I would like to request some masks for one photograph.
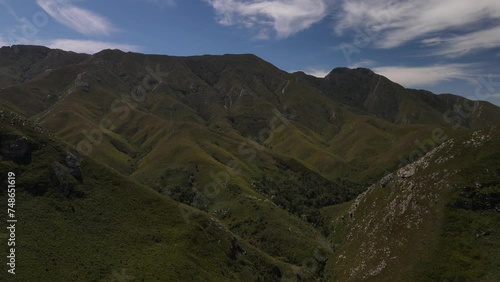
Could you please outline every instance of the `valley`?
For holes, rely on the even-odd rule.
[[[139,281],[463,281],[497,281],[500,277],[500,241],[497,223],[500,219],[500,108],[488,102],[470,100],[459,96],[405,88],[368,69],[335,68],[323,79],[300,72],[288,73],[252,54],[180,57],[105,50],[91,56],[38,46],[19,45],[0,48],[0,142],[2,147],[0,177],[4,183],[10,170],[16,173],[19,220],[17,232],[19,246],[18,276],[27,281],[116,281],[123,276]],[[0,201],[7,202],[7,192],[2,188]]]

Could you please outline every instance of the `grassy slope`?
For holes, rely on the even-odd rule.
[[[82,130],[97,129],[101,119],[107,117],[113,121],[116,128],[104,131],[103,143],[95,147],[90,157],[101,165],[172,197],[211,213],[242,238],[269,254],[291,263],[300,264],[317,246],[328,245],[324,237],[310,224],[270,202],[272,195],[261,192],[254,184],[267,175],[276,175],[271,183],[280,183],[288,172],[279,169],[277,163],[293,159],[298,161],[300,169],[292,175],[293,179],[311,173],[334,184],[338,176],[362,184],[378,179],[386,171],[396,168],[400,162],[399,156],[408,156],[416,147],[413,141],[429,139],[434,128],[445,124],[439,111],[386,80],[381,81],[378,91],[373,91],[378,82],[375,78],[359,95],[372,94],[368,102],[360,101],[362,110],[339,103],[324,90],[278,70],[271,65],[251,55],[205,56],[184,58],[161,56],[150,56],[112,51],[104,51],[79,64],[54,69],[22,84],[0,91],[0,97],[17,92],[17,100],[0,100],[4,108],[27,113],[72,146],[85,139]],[[157,64],[165,72],[173,71],[162,82],[148,81],[151,85],[146,103],[134,107],[124,119],[112,111],[112,103],[142,83],[148,65],[154,69]],[[229,184],[222,187],[216,198],[207,200],[208,206],[193,200],[193,189],[201,190],[213,180],[209,173],[229,172]],[[379,98],[394,97],[402,96],[400,111],[385,119],[373,111],[378,108]],[[277,109],[290,123],[271,137],[258,140],[258,132],[269,127]],[[243,153],[237,148],[242,144],[257,149],[258,154]],[[236,173],[227,166],[230,161],[237,163],[242,170]],[[32,104],[24,104],[25,95],[30,95]],[[57,99],[42,100],[48,94],[55,95]],[[457,134],[445,128],[450,138]],[[230,211],[228,215],[218,215],[221,210]],[[412,125],[407,122],[422,122],[427,124]],[[496,109],[488,109],[489,116],[494,113]],[[329,190],[333,197],[340,193]],[[301,189],[292,187],[293,194]],[[296,196],[300,200],[300,193],[285,196]],[[171,177],[177,173],[186,177]],[[393,124],[386,119],[398,121]]]
[[[82,166],[83,183],[79,183],[73,179],[74,191],[66,198],[61,191],[61,185],[55,181],[51,165],[55,162],[64,164],[65,154],[63,148],[50,139],[23,127],[20,131],[3,122],[0,126],[3,147],[14,136],[29,136],[30,146],[34,149],[30,163],[18,164],[4,157],[0,162],[3,171],[15,171],[17,175],[16,209],[18,217],[17,239],[18,251],[17,278],[27,281],[69,280],[74,281],[115,281],[117,275],[125,270],[127,275],[147,281],[164,281],[200,279],[210,281],[218,280],[241,281],[257,280],[261,276],[271,280],[274,265],[283,272],[293,272],[292,267],[271,257],[240,239],[239,244],[246,250],[246,254],[238,254],[234,261],[228,257],[232,238],[237,236],[208,214],[199,212],[190,217],[190,221],[186,222],[179,209],[179,204],[138,183],[129,180],[90,159],[83,159]],[[2,190],[0,201],[6,202],[6,193]],[[2,230],[2,239],[8,235]],[[183,207],[188,210],[193,208]]]

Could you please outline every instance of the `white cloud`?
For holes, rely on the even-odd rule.
[[[494,48],[500,46],[500,26],[495,27],[479,31],[469,33],[461,36],[457,36],[448,38],[434,38],[433,40],[440,43],[439,49],[432,53],[435,55],[445,55],[454,57],[459,56],[468,52],[473,51],[484,49]],[[429,40],[423,42],[423,43],[429,45]]]
[[[292,70],[288,72],[293,73],[298,71],[301,71],[309,75],[314,76],[319,78],[323,78],[332,71],[331,70],[315,67],[309,67],[302,70]]]
[[[50,48],[60,49],[68,51],[73,51],[79,53],[83,53],[92,54],[96,53],[105,49],[119,49],[123,51],[138,51],[139,47],[134,45],[122,44],[118,43],[98,41],[92,40],[83,40],[61,39],[57,39],[55,40],[40,42],[44,45]]]
[[[10,46],[7,41],[3,40],[3,39],[0,35],[0,47],[3,46]]]
[[[83,53],[92,54],[96,53],[105,49],[119,49],[123,51],[140,51],[140,47],[135,45],[125,44],[121,43],[91,40],[67,39],[54,39],[50,40],[40,39],[35,39],[17,38],[17,40],[9,43],[2,41],[2,38],[0,37],[0,45],[7,45],[7,46],[20,44],[25,45],[38,45],[56,49],[61,49],[67,51],[71,51],[79,53]]]
[[[37,4],[54,19],[60,23],[80,33],[87,35],[109,35],[115,29],[107,19],[95,13],[71,4],[69,0],[36,0]]]
[[[362,59],[355,63],[348,66],[348,68],[369,68],[374,66],[378,63],[376,61],[368,59]]]
[[[400,66],[393,66],[377,67],[373,69],[373,71],[384,76],[397,83],[401,84],[406,87],[414,87],[431,86],[440,82],[453,80],[457,79],[460,80],[474,81],[474,77],[468,70],[471,68],[472,64],[444,64],[442,65],[438,65],[422,67]]]
[[[289,73],[302,72],[303,72],[309,75],[314,76],[318,78],[323,78],[332,71],[327,69],[316,67],[310,67],[300,70],[288,70]]]
[[[217,16],[217,20],[220,24],[229,26],[232,25],[240,26],[255,31],[258,39],[265,39],[269,38],[269,34],[274,31],[278,38],[285,38],[296,33],[309,28],[314,24],[322,20],[327,14],[327,7],[326,0],[205,0],[216,10]]]
[[[451,52],[462,52],[468,49],[488,48],[500,46],[499,35],[491,36],[498,28],[485,27],[479,28],[488,20],[494,22],[500,20],[500,0],[444,0],[438,1],[430,0],[408,1],[380,0],[343,0],[341,7],[336,14],[337,21],[335,29],[338,34],[342,34],[349,30],[357,32],[354,36],[366,37],[379,48],[394,48],[416,39],[423,39],[424,44],[438,46],[445,51],[456,39],[460,43],[460,47],[452,48]],[[445,31],[456,32],[462,35],[454,39],[443,39],[435,36],[436,33]]]
[[[331,72],[331,70],[317,69],[309,69],[303,72],[313,76],[320,78],[324,78],[325,76]]]

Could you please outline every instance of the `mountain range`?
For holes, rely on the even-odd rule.
[[[0,48],[0,105],[1,179],[5,183],[8,171],[15,171],[17,182],[18,244],[18,276],[27,281],[340,281],[498,281],[500,277],[500,145],[500,108],[488,102],[469,100],[461,96],[405,88],[368,69],[335,68],[322,79],[300,72],[288,73],[252,54],[179,57],[104,50],[91,56],[36,46],[20,45]],[[2,188],[0,200],[7,203],[7,192]]]

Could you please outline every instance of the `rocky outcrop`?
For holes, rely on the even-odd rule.
[[[68,151],[66,154],[65,159],[66,166],[71,175],[74,177],[82,184],[83,180],[80,163],[80,157],[78,154],[74,154]]]
[[[383,187],[387,187],[394,178],[393,174],[391,173],[387,175],[380,180],[380,185]]]
[[[448,155],[445,151],[451,147],[453,141],[449,140],[436,148],[415,162],[407,165],[397,171],[387,175],[380,180],[380,186],[374,184],[357,197],[346,212],[340,215],[336,220],[340,226],[350,226],[350,229],[334,263],[338,269],[343,269],[340,281],[359,281],[372,279],[385,271],[399,267],[411,260],[406,257],[400,257],[399,252],[411,244],[427,244],[426,238],[415,237],[418,231],[427,228],[436,223],[436,210],[442,202],[443,195],[452,189],[452,185],[446,180],[452,175],[458,172],[445,170],[428,174],[421,174],[429,165],[439,164],[438,160],[441,155]],[[351,248],[358,248],[354,253]]]
[[[241,246],[238,242],[236,238],[233,237],[231,240],[231,246],[228,253],[228,257],[232,260],[236,260],[238,254],[246,254],[246,252]]]
[[[21,158],[28,154],[28,140],[26,137],[22,136],[6,143],[3,148],[3,153],[6,157],[14,159]]]
[[[31,161],[31,154],[34,149],[33,144],[30,144],[28,140],[25,136],[2,136],[3,141],[2,144],[2,149],[1,153],[5,158],[14,162],[18,164],[29,164]]]
[[[52,162],[52,169],[51,184],[56,188],[67,198],[73,195],[76,197],[80,198],[85,196],[85,193],[80,189],[83,178],[81,170],[79,157],[77,155],[67,151],[64,162]]]
[[[408,165],[402,168],[398,171],[398,175],[399,177],[404,179],[412,177],[415,174],[416,170],[414,166],[412,165]]]

